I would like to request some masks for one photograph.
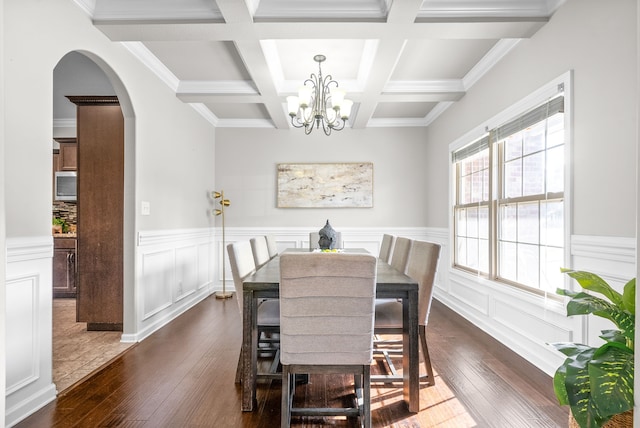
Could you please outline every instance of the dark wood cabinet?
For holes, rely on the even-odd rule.
[[[123,315],[123,228],[124,206],[124,118],[116,96],[67,96],[69,100],[77,105],[77,189],[78,193],[77,204],[77,322],[87,322],[87,330],[111,330],[122,331]]]
[[[76,238],[54,238],[53,276],[53,298],[72,298],[76,297]]]
[[[76,171],[78,166],[77,149],[77,138],[57,138],[55,139],[59,144],[58,160],[57,171]]]

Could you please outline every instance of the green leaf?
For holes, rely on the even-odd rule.
[[[600,337],[607,342],[614,342],[622,344],[626,347],[627,341],[625,337],[620,330],[602,330]]]
[[[565,386],[572,413],[579,425],[585,427],[590,420],[597,422],[604,419],[591,399],[591,384],[589,374],[588,365],[597,349],[590,348],[568,357],[565,363],[566,367]]]
[[[635,316],[635,294],[636,280],[637,279],[633,278],[625,284],[623,291],[623,295],[624,309]]]
[[[627,348],[620,347],[618,343],[603,345],[596,353],[589,365],[589,376],[591,380],[591,398],[603,416],[608,417],[615,414],[622,413],[633,408],[634,366],[634,357],[633,352]]]
[[[562,364],[556,371],[553,379],[553,383],[554,391],[558,400],[560,405],[570,405],[569,401],[565,383],[566,379],[566,365]]]
[[[584,271],[576,271],[562,268],[561,271],[568,274],[568,275],[576,280],[583,289],[602,294],[604,296],[617,306],[623,307],[623,299],[621,294],[613,289],[610,285],[599,276],[593,273]]]
[[[611,320],[622,332],[622,334],[633,342],[635,331],[635,316],[625,311],[618,306],[605,300],[586,293],[578,293],[567,303],[567,315],[580,315],[593,314]]]
[[[595,353],[596,348],[581,344],[577,344],[572,342],[555,342],[549,344],[554,347],[554,348],[569,357],[573,357],[582,353],[586,351],[593,350]]]

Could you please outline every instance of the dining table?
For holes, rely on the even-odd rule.
[[[402,364],[402,378],[403,398],[410,412],[414,413],[419,412],[419,343],[418,320],[418,284],[416,280],[390,266],[387,262],[377,259],[376,299],[397,299],[402,302],[403,319],[402,336],[403,351]],[[243,317],[242,372],[242,411],[253,411],[257,406],[256,394],[257,380],[258,331],[257,326],[257,305],[264,299],[279,299],[280,265],[280,256],[276,256],[243,280]],[[369,252],[365,249],[352,248],[340,251],[358,253]],[[315,250],[300,248],[292,248],[284,251],[310,252]]]

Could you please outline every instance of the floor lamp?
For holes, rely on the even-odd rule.
[[[226,291],[226,262],[225,255],[226,251],[225,228],[225,217],[224,213],[226,207],[230,205],[230,201],[224,198],[224,192],[222,189],[220,192],[216,191],[213,192],[212,195],[214,199],[220,199],[220,209],[215,209],[213,213],[216,216],[220,215],[222,219],[222,265],[223,287],[222,292],[216,292],[214,293],[217,299],[226,299],[232,297],[233,293]]]

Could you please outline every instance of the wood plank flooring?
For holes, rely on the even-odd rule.
[[[53,402],[20,423],[16,427],[111,427],[144,428],[171,427],[278,427],[280,422],[280,381],[264,381],[258,384],[256,412],[241,412],[241,388],[233,382],[241,340],[241,323],[235,299],[220,300],[210,297],[122,355],[87,380],[63,393]],[[412,414],[407,411],[399,388],[372,387],[372,418],[374,427],[448,427],[455,428],[478,427],[567,427],[568,410],[557,404],[549,377],[438,302],[434,302],[427,334],[436,380],[434,387],[422,386],[420,413]],[[350,400],[349,379],[312,376],[308,384],[298,386],[296,397],[306,403],[317,404],[313,398],[328,385],[330,393],[321,396],[325,405],[335,400]],[[318,420],[294,420],[294,427],[355,427],[351,420]]]

